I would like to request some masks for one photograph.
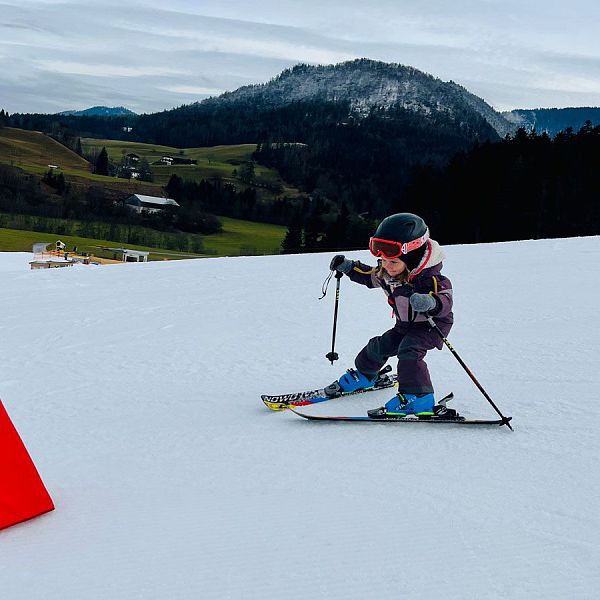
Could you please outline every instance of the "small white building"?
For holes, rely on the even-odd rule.
[[[134,194],[125,200],[125,205],[132,210],[138,213],[144,212],[151,213],[159,212],[164,210],[168,207],[178,208],[179,204],[175,200],[168,198],[151,196],[139,194]]]
[[[113,252],[113,256],[114,260],[120,260],[124,262],[147,262],[150,251],[141,251],[124,248],[103,247],[103,249],[109,251]]]

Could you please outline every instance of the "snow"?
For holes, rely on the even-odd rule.
[[[0,532],[0,594],[3,600],[234,599],[533,599],[595,599],[600,585],[600,475],[598,323],[600,237],[446,247],[445,272],[454,283],[456,323],[448,339],[503,412],[513,416],[514,429],[308,423],[292,414],[269,412],[260,401],[260,393],[280,393],[320,387],[338,377],[369,338],[393,326],[384,294],[342,280],[337,344],[340,360],[332,367],[324,356],[330,348],[334,293],[317,300],[332,254],[230,258],[29,271],[29,254],[1,254],[0,396],[56,504],[56,511]],[[467,416],[484,418],[496,415],[447,348],[427,355],[438,397],[453,390],[456,407]],[[360,414],[387,401],[389,390],[310,407],[316,413]],[[346,254],[371,263],[366,251]]]
[[[0,273],[13,272],[21,272],[30,268],[29,264],[33,259],[33,254],[20,252],[0,252]]]

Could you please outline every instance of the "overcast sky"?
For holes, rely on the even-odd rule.
[[[296,63],[329,64],[362,57],[414,66],[443,80],[454,80],[499,109],[578,106],[600,106],[600,0],[426,0],[203,0],[77,0],[0,0],[0,107],[10,112],[55,112],[99,105],[124,106],[136,112],[153,112],[176,107],[252,83],[262,83]]]

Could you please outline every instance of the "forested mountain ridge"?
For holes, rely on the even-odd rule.
[[[513,124],[514,128],[523,128],[529,131],[535,130],[539,133],[546,132],[548,135],[553,136],[560,132],[570,128],[576,131],[589,121],[594,125],[600,124],[600,107],[568,107],[566,108],[548,108],[526,109],[516,109],[509,112],[502,113],[505,118]]]
[[[82,110],[72,110],[59,112],[58,115],[83,116],[96,116],[105,117],[128,116],[134,116],[136,113],[122,106],[117,107],[95,106]]]
[[[372,109],[385,110],[393,107],[406,109],[426,115],[436,112],[445,112],[451,116],[455,111],[471,108],[488,121],[501,137],[513,130],[511,124],[483,100],[454,82],[445,82],[413,67],[365,59],[359,59],[334,65],[314,66],[302,64],[286,70],[272,80],[264,84],[246,86],[220,96],[206,100],[202,104],[227,104],[250,103],[256,106],[275,108],[298,102],[317,100],[336,103],[347,102],[352,115],[367,115]]]

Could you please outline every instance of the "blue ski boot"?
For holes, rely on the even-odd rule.
[[[419,394],[399,393],[382,407],[368,411],[368,416],[373,417],[403,417],[409,415],[414,415],[420,417],[428,417],[434,415],[434,406],[435,402],[433,393]]]
[[[325,387],[325,392],[327,396],[334,397],[344,394],[370,388],[374,386],[378,379],[378,374],[375,374],[372,379],[355,369],[348,369],[345,374],[340,377],[340,379]]]

